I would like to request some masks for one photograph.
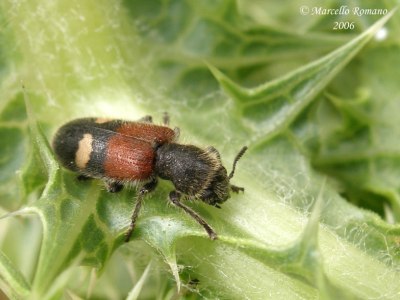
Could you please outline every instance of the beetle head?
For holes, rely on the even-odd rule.
[[[224,202],[230,198],[230,190],[238,191],[239,190],[243,190],[243,188],[239,188],[230,184],[230,180],[233,176],[235,171],[236,165],[239,160],[247,150],[246,146],[239,151],[234,160],[232,170],[228,176],[226,169],[220,163],[218,168],[212,177],[208,186],[202,193],[200,197],[201,200],[206,203],[220,208],[219,204]],[[218,152],[214,149],[218,155],[219,163],[220,161]]]

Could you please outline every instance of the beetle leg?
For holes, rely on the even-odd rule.
[[[141,208],[144,196],[155,189],[157,185],[157,179],[155,178],[149,182],[145,184],[140,188],[134,209],[131,218],[131,222],[127,231],[125,235],[125,242],[129,242],[131,236],[135,227],[137,218],[138,218],[139,212]]]
[[[170,118],[168,113],[166,112],[164,112],[163,115],[163,125],[168,126],[170,122]]]
[[[233,192],[235,193],[244,192],[244,188],[243,187],[239,187],[234,185],[230,185],[230,187],[232,191]]]
[[[153,123],[153,121],[152,116],[148,115],[147,115],[143,117],[138,120],[140,122],[149,123]]]
[[[205,220],[193,210],[179,201],[180,199],[181,194],[179,192],[174,191],[170,192],[169,197],[170,201],[176,206],[181,208],[201,225],[202,225],[211,239],[213,240],[217,239],[217,235],[215,232]]]
[[[81,174],[77,176],[77,180],[80,181],[82,181],[91,180],[92,178],[88,176]]]
[[[107,191],[111,193],[116,193],[121,191],[123,187],[123,184],[120,183],[115,181],[106,181],[105,184]]]

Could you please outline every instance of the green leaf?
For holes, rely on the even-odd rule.
[[[28,284],[23,276],[19,271],[13,264],[4,254],[5,253],[0,252],[0,271],[1,277],[0,275],[1,288],[4,289],[6,293],[14,298],[26,296],[29,294],[30,288],[29,284]]]
[[[360,93],[352,98],[341,98],[333,94],[327,95],[327,101],[318,108],[317,118],[322,120],[328,118],[337,120],[335,127],[330,128],[321,122],[320,146],[313,156],[313,162],[315,166],[337,178],[343,183],[345,192],[348,198],[362,206],[373,209],[385,216],[385,206],[391,206],[392,216],[386,216],[393,221],[398,222],[400,217],[400,200],[398,176],[400,149],[396,140],[399,132],[397,121],[395,114],[398,108],[398,89],[392,80],[400,75],[397,70],[389,70],[389,65],[396,65],[399,61],[397,53],[399,47],[387,46],[382,49],[374,49],[367,51],[363,59],[364,81],[356,86]],[[383,89],[377,78],[390,78]],[[377,56],[383,55],[386,62],[384,66],[377,68],[381,63]],[[375,67],[378,71],[371,75],[367,70]],[[332,109],[328,112],[325,107],[329,105]],[[352,72],[358,72],[356,66]]]
[[[1,101],[0,106],[0,205],[4,213],[15,211],[1,220],[0,241],[1,288],[10,298],[49,299],[70,298],[131,299],[396,299],[400,293],[398,269],[400,265],[398,211],[397,115],[399,17],[393,11],[377,21],[378,16],[348,17],[355,22],[356,30],[338,33],[331,29],[333,22],[341,20],[339,16],[299,16],[297,3],[266,3],[243,1],[127,1],[111,3],[107,1],[29,1],[17,3],[7,0],[0,4],[0,76]],[[236,153],[245,144],[250,149],[239,162],[232,183],[246,188],[244,193],[235,194],[219,209],[196,201],[187,203],[218,232],[218,240],[212,241],[194,220],[168,203],[168,193],[174,188],[170,182],[161,181],[156,191],[147,196],[130,244],[123,243],[137,191],[130,186],[117,194],[108,194],[99,180],[77,181],[76,175],[60,167],[50,146],[55,131],[64,121],[83,116],[105,116],[134,120],[150,113],[158,124],[164,111],[170,112],[172,125],[181,127],[181,143],[216,146],[229,172]],[[381,28],[389,31],[385,41],[372,41]],[[27,214],[34,214],[40,219],[40,227]],[[390,10],[395,4],[390,2],[378,5]],[[329,7],[341,6],[339,2],[330,1]],[[36,256],[35,246],[39,242],[41,246]],[[308,1],[303,5],[323,5]]]
[[[216,69],[210,66],[211,69],[223,88],[235,101],[235,108],[240,115],[247,126],[251,131],[251,142],[260,144],[265,143],[275,136],[283,133],[287,128],[296,118],[316,97],[327,85],[343,68],[377,32],[388,19],[392,16],[393,12],[383,18],[368,30],[358,37],[322,58],[273,81],[254,88],[246,89],[235,84]]]

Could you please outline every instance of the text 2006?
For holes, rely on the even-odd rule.
[[[334,22],[333,30],[351,30],[355,28],[355,26],[354,22]]]

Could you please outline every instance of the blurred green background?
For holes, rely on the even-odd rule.
[[[0,5],[0,209],[0,289],[10,299],[396,299],[400,296],[400,226],[400,154],[398,113],[400,109],[400,57],[399,52],[400,20],[395,1],[235,1],[231,0],[203,1],[178,0],[70,1],[3,0]],[[133,186],[118,194],[108,194],[100,181],[78,182],[75,174],[60,168],[49,145],[56,129],[67,121],[79,117],[96,116],[135,120],[150,114],[158,124],[166,110],[171,115],[171,126],[181,128],[180,142],[206,147],[211,144],[218,149],[229,172],[234,156],[244,144],[250,149],[239,163],[233,184],[245,187],[245,192],[231,197],[220,210],[195,200],[187,203],[205,218],[219,234],[218,241],[211,241],[194,221],[167,203],[167,196],[174,186],[164,180],[155,192],[147,197],[131,242],[123,244],[123,234],[127,227],[137,190]],[[342,6],[350,10],[345,14],[327,13]],[[354,8],[364,9],[367,14],[355,15]],[[326,14],[312,13],[321,8]]]

